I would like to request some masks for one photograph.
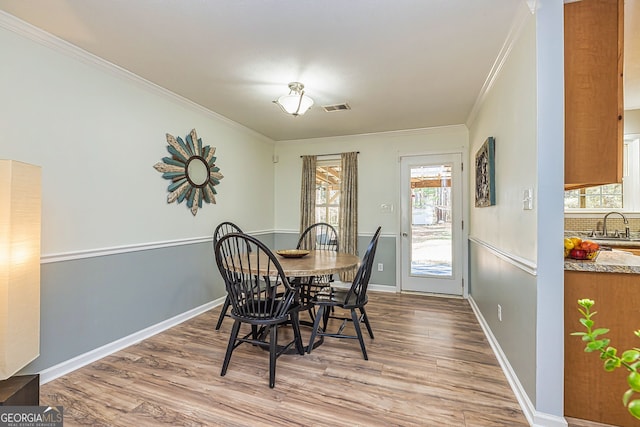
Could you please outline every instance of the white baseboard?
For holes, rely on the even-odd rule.
[[[397,291],[395,286],[384,285],[370,284],[369,283],[368,290],[372,291],[387,292],[389,292],[396,293]]]
[[[527,420],[532,427],[567,427],[568,423],[564,417],[558,416],[537,411],[528,396],[496,339],[478,307],[470,295],[468,300],[477,318],[506,377]]]
[[[73,371],[139,342],[201,314],[223,303],[225,296],[217,299],[161,322],[105,345],[46,369],[40,372],[40,383],[44,384]]]
[[[374,284],[368,284],[368,291],[391,292],[396,293],[397,291],[395,286],[384,285]],[[338,280],[331,283],[331,287],[342,288],[347,288],[347,289],[351,286],[351,282],[343,282]]]

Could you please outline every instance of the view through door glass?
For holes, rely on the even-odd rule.
[[[432,276],[451,277],[453,273],[452,268],[453,257],[452,252],[451,165],[426,165],[410,167],[411,194],[411,220],[410,275],[415,276]]]

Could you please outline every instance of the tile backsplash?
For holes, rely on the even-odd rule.
[[[603,222],[603,218],[564,218],[564,227],[565,231],[590,231],[594,230],[598,231],[602,231]],[[609,232],[613,232],[616,230],[623,232],[626,225],[623,223],[623,219],[616,215],[612,215],[607,220],[607,228]],[[630,230],[634,232],[640,231],[640,218],[630,218],[628,219]]]

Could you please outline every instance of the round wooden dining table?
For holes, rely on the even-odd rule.
[[[360,260],[358,256],[342,252],[315,250],[311,250],[307,255],[300,257],[287,257],[277,254],[278,251],[274,251],[275,256],[282,268],[284,273],[288,277],[307,277],[329,275],[349,270],[359,266]],[[270,265],[264,252],[260,252],[260,259],[255,259],[259,256],[253,253],[249,255],[249,265],[254,273],[257,273],[263,276],[273,276],[277,275],[277,271]]]
[[[309,254],[299,258],[281,256],[276,252],[276,256],[285,274],[289,277],[304,277],[328,275],[350,270],[359,265],[360,261],[358,256],[342,252],[311,250]]]

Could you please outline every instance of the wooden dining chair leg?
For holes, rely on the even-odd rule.
[[[320,326],[320,319],[324,317],[323,314],[325,310],[325,306],[321,305],[320,305],[317,312],[314,322],[309,343],[307,350],[307,354],[308,352],[310,354],[313,348],[313,344],[319,328]]]
[[[269,387],[274,389],[275,383],[276,364],[277,354],[277,325],[273,325],[270,329],[270,334],[269,357]]]
[[[374,339],[374,335],[372,329],[370,325],[369,320],[364,307],[360,307],[361,315],[362,313],[361,319],[364,323],[368,331],[369,335],[372,339]]]
[[[232,353],[234,349],[236,340],[239,332],[241,321],[235,320],[230,336],[221,372],[221,376],[225,375],[229,364]]]
[[[230,305],[230,297],[227,295],[223,304],[222,310],[220,314],[216,325],[215,330],[219,330],[223,321],[227,314],[228,309]]]
[[[351,309],[351,314],[355,331],[360,344],[361,349],[365,360],[368,360],[368,358],[362,333],[359,322],[359,317],[355,310],[356,309]]]

